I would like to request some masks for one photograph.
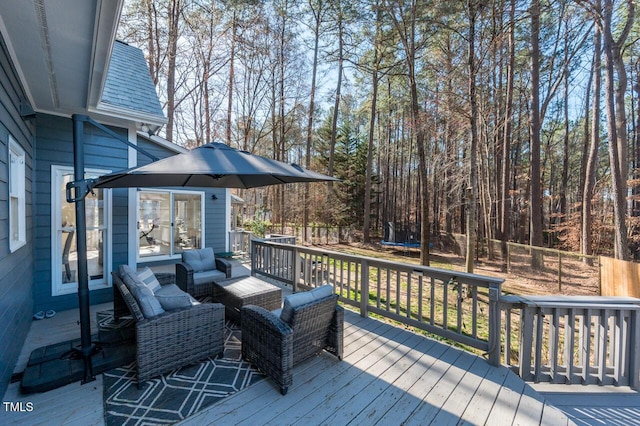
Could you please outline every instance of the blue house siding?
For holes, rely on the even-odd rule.
[[[35,130],[31,122],[23,120],[20,115],[20,99],[26,99],[7,51],[4,41],[0,35],[0,325],[0,394],[4,395],[23,343],[29,329],[34,311],[32,293],[34,280],[33,275],[34,254],[33,249],[33,190],[34,140]],[[9,249],[8,153],[9,135],[24,149],[26,157],[25,175],[26,179],[26,245],[11,253]]]
[[[52,236],[51,221],[52,205],[51,182],[51,171],[53,166],[73,166],[73,148],[72,119],[40,114],[37,117],[37,146],[36,155],[38,159],[36,173],[37,188],[35,196],[37,216],[35,228],[36,240],[35,247],[36,253],[34,301],[36,311],[49,309],[62,310],[78,307],[78,294],[52,296],[52,249],[51,244]],[[127,168],[127,145],[113,139],[100,130],[90,125],[85,125],[85,165],[87,169],[96,168],[116,171]],[[112,195],[112,268],[127,261],[127,190],[113,190]],[[112,289],[92,290],[90,298],[92,304],[103,303],[112,300]],[[127,133],[125,129],[111,128],[126,139]]]

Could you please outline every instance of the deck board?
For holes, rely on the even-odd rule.
[[[260,424],[293,424],[304,425],[327,424],[430,424],[454,424],[464,421],[473,424],[512,424],[516,421],[526,424],[550,423],[567,424],[568,418],[564,413],[545,403],[543,398],[505,367],[492,367],[482,358],[448,345],[374,319],[364,319],[349,310],[345,314],[345,353],[341,363],[327,353],[294,367],[293,382],[286,396],[281,396],[277,387],[269,378],[183,421],[180,425],[221,424],[256,425],[256,419],[260,419]]]

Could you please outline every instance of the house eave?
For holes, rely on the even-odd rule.
[[[78,113],[87,113],[91,107],[97,106],[104,86],[120,15],[124,0],[66,0],[61,4],[39,0],[15,2],[0,2],[0,30],[28,101],[35,112],[67,116]]]
[[[89,108],[89,113],[98,114],[137,123],[137,130],[142,130],[145,125],[151,133],[155,133],[167,123],[167,119],[154,114],[150,114],[140,111],[136,111],[107,104],[101,101],[96,108]]]

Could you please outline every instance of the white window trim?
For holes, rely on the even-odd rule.
[[[14,252],[26,245],[26,155],[25,151],[15,140],[12,136],[9,136],[8,173],[9,183],[8,187],[9,193],[9,244],[10,252]],[[11,202],[12,198],[17,198],[18,202],[18,217],[13,219],[11,211]],[[18,236],[12,235],[12,225],[14,220],[18,220]],[[13,179],[17,180],[16,185],[17,195],[11,191],[14,186]]]
[[[140,213],[140,200],[139,193],[142,192],[170,193],[170,209],[172,224],[174,223],[174,194],[193,194],[201,196],[201,219],[202,229],[201,248],[203,248],[205,243],[206,230],[205,229],[205,192],[200,191],[164,189],[148,188],[138,188],[136,196],[136,223],[136,233],[137,231],[137,225],[140,220],[139,211]],[[140,252],[139,237],[136,246],[136,260],[137,264],[167,260],[181,259],[181,253],[166,255],[149,256],[141,257]],[[171,234],[173,239],[173,231]],[[171,245],[173,248],[173,240]]]
[[[61,197],[56,195],[59,188],[60,179],[64,174],[73,173],[74,168],[70,166],[63,166],[51,165],[51,172],[51,270],[52,296],[57,296],[77,293],[78,289],[77,281],[69,283],[62,283],[62,263],[59,261],[62,257],[62,245],[57,236],[58,230],[58,224],[62,223],[61,212],[62,212]],[[104,212],[105,216],[104,220],[105,226],[104,238],[106,239],[105,248],[103,254],[103,277],[89,281],[89,290],[96,290],[110,287],[111,283],[110,277],[111,269],[112,237],[112,195],[110,189],[103,189]],[[96,176],[111,173],[111,170],[97,169],[85,169],[85,175]]]

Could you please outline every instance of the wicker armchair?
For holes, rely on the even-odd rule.
[[[344,309],[337,304],[338,295],[332,295],[292,308],[290,319],[286,321],[279,316],[277,311],[270,312],[260,307],[249,305],[242,308],[242,357],[274,380],[280,387],[281,392],[284,396],[292,382],[292,370],[294,366],[318,354],[324,349],[341,360],[343,353],[343,337]],[[285,309],[287,304],[285,297]]]
[[[182,262],[176,265],[176,284],[183,290],[195,297],[210,296],[213,294],[214,286],[214,281],[231,278],[232,274],[232,264],[228,260],[216,257],[211,247],[202,249],[189,250],[182,253]]]
[[[180,367],[211,357],[222,355],[224,348],[224,305],[216,303],[205,303],[169,311],[152,318],[145,318],[140,307],[117,272],[112,272],[114,287],[114,311],[122,312],[122,306],[126,306],[136,322],[136,354],[138,387],[146,380]]]

